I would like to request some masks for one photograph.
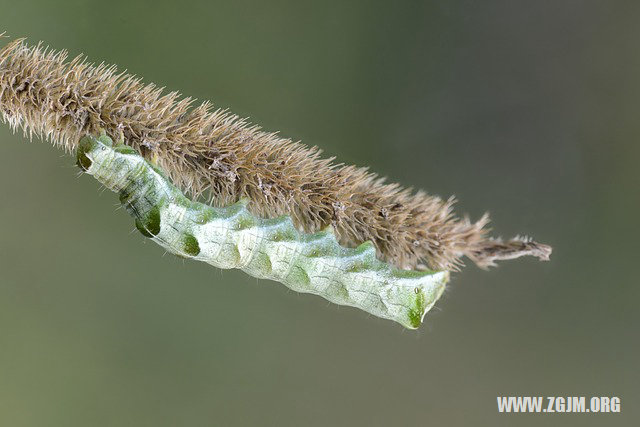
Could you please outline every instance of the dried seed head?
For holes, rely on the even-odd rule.
[[[181,98],[178,92],[167,93],[152,84],[143,84],[140,78],[117,71],[115,66],[90,64],[81,56],[68,61],[66,51],[53,51],[39,45],[31,47],[18,38],[0,50],[0,109],[4,119],[13,129],[20,128],[30,137],[36,135],[72,151],[81,137],[102,128],[115,140],[122,134],[126,142],[164,169],[175,184],[195,196],[206,194],[216,205],[226,205],[245,197],[251,201],[249,208],[254,214],[266,217],[290,215],[297,227],[307,232],[313,232],[332,225],[341,244],[355,246],[367,240],[373,241],[380,258],[402,268],[454,269],[461,264],[461,257],[466,256],[482,267],[493,265],[496,260],[532,255],[547,260],[552,248],[524,239],[516,239],[504,242],[487,238],[485,227],[489,220],[487,214],[473,224],[468,218],[456,218],[452,212],[453,198],[445,200],[420,192],[414,193],[359,167],[335,164],[332,159],[320,158],[320,151],[267,132],[224,110],[213,110],[209,101],[192,108],[193,98]]]

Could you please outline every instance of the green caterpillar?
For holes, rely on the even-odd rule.
[[[278,281],[295,291],[319,295],[334,303],[356,307],[376,316],[392,320],[412,329],[419,327],[425,315],[442,294],[449,277],[448,271],[418,271],[400,270],[378,260],[372,242],[366,242],[355,248],[346,248],[339,245],[330,229],[312,234],[299,232],[287,216],[271,219],[256,218],[246,208],[247,201],[242,200],[230,206],[218,208],[190,200],[166,178],[161,170],[144,159],[132,148],[120,143],[114,146],[112,140],[103,132],[99,137],[87,136],[80,140],[77,150],[77,165],[120,196],[120,201],[134,218],[137,229],[170,252],[180,256],[206,262],[219,268],[238,268],[255,277]]]

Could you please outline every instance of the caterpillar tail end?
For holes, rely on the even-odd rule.
[[[403,311],[398,318],[394,319],[408,329],[417,329],[423,324],[425,315],[427,314],[443,294],[450,277],[449,271],[440,271],[436,272],[423,273],[426,275],[416,278],[421,283],[412,288],[406,296],[407,300],[406,310]]]

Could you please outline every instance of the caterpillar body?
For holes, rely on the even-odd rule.
[[[257,218],[246,209],[247,201],[242,200],[230,206],[218,208],[188,199],[165,175],[163,171],[140,156],[135,149],[120,143],[115,145],[106,133],[96,137],[89,135],[80,140],[76,153],[78,166],[112,191],[119,193],[120,201],[135,220],[136,229],[175,255],[206,262],[218,268],[238,268],[255,277],[278,281],[295,291],[319,295],[336,304],[356,307],[376,316],[395,321],[410,329],[419,327],[425,315],[442,294],[449,277],[449,271],[424,271],[400,270],[378,259],[372,242],[365,242],[356,248],[347,248],[339,245],[330,228],[314,234],[299,232],[287,216],[271,219]]]

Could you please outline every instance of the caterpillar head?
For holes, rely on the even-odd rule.
[[[76,163],[83,171],[87,172],[94,162],[100,163],[105,160],[106,157],[110,155],[112,151],[108,149],[112,148],[113,144],[112,140],[107,136],[105,132],[102,132],[100,136],[96,137],[88,135],[80,139],[77,147],[76,156]]]

